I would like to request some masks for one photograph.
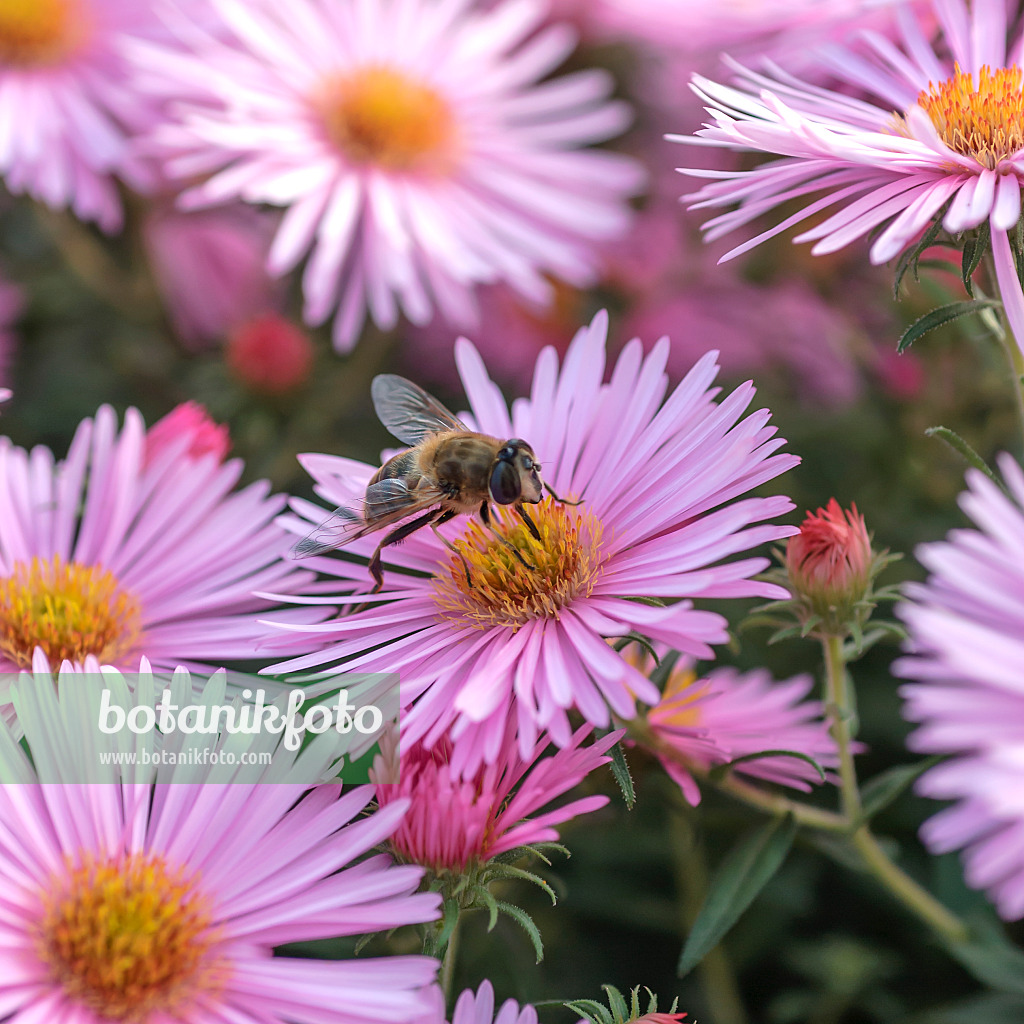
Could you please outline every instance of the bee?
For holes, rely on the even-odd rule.
[[[340,507],[292,550],[295,558],[314,556],[343,546],[358,538],[395,526],[381,539],[368,565],[377,593],[383,586],[381,551],[429,525],[444,545],[461,559],[469,587],[473,584],[467,560],[437,528],[460,515],[478,512],[484,525],[529,569],[535,568],[512,543],[495,529],[489,505],[511,506],[537,542],[542,536],[524,506],[541,502],[545,490],[559,503],[580,504],[559,498],[541,478],[541,466],[531,446],[519,437],[505,440],[471,430],[437,400],[413,382],[394,374],[381,374],[371,382],[371,395],[377,416],[390,434],[411,447],[387,460],[374,474],[361,501]]]

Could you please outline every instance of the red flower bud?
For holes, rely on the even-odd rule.
[[[227,426],[214,422],[203,406],[192,400],[179,405],[168,414],[151,426],[147,432],[144,460],[147,465],[169,446],[184,444],[184,454],[197,459],[212,452],[222,461],[230,448],[230,438]],[[187,442],[180,442],[183,437],[187,438]]]
[[[821,617],[825,632],[842,635],[854,614],[854,606],[865,598],[872,580],[874,560],[870,538],[863,518],[853,505],[846,513],[833,497],[827,507],[808,514],[798,534],[789,539],[785,557],[785,565],[794,594],[815,614]]]
[[[314,351],[308,336],[285,318],[273,313],[268,313],[248,321],[235,330],[229,337],[227,349],[227,365],[239,380],[254,391],[270,394],[282,394],[293,390],[306,381],[312,367]]]

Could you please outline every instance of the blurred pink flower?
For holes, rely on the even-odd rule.
[[[945,541],[918,547],[917,557],[931,573],[927,583],[906,585],[907,600],[898,609],[910,632],[909,656],[896,663],[895,672],[916,682],[901,688],[907,718],[920,724],[907,742],[911,749],[922,753],[948,755],[950,759],[924,774],[916,787],[921,794],[955,803],[928,820],[920,831],[925,844],[936,853],[962,848],[968,884],[988,892],[1003,919],[1024,918],[1024,858],[1021,854],[1024,831],[1024,691],[1021,684],[1024,646],[1024,471],[1006,454],[998,462],[1009,496],[977,470],[967,470],[968,490],[960,497],[961,508],[979,528],[954,530]]]
[[[739,497],[797,464],[797,457],[776,453],[782,445],[765,409],[742,418],[755,393],[749,382],[716,405],[715,352],[705,354],[667,398],[669,342],[663,338],[646,357],[638,339],[625,347],[605,384],[607,315],[600,314],[573,341],[561,366],[552,349],[539,356],[531,394],[508,408],[474,347],[463,339],[455,353],[473,412],[468,422],[498,438],[526,437],[546,466],[544,476],[559,495],[584,500],[576,507],[546,499],[529,510],[544,540],[535,542],[519,519],[502,512],[492,515],[497,531],[539,563],[529,570],[509,555],[507,545],[468,516],[442,528],[472,568],[471,588],[460,560],[426,529],[387,551],[388,568],[380,594],[366,595],[370,582],[366,568],[345,558],[310,558],[311,567],[336,578],[350,597],[309,596],[306,601],[365,607],[320,626],[299,627],[291,647],[304,653],[273,670],[288,670],[341,662],[353,670],[399,672],[405,706],[403,742],[435,743],[448,729],[468,764],[496,759],[511,707],[524,759],[530,756],[542,730],[562,747],[571,739],[567,711],[575,706],[587,721],[604,728],[612,713],[632,718],[635,697],[654,703],[658,691],[603,641],[635,630],[702,658],[727,639],[726,620],[715,612],[692,608],[693,598],[786,595],[781,588],[751,578],[768,565],[760,556],[721,564],[721,560],[795,532],[791,527],[766,523],[793,508],[787,497]],[[301,458],[331,506],[360,501],[375,467],[338,457],[314,455]],[[297,500],[290,528],[303,534],[324,518],[324,508]],[[349,545],[345,552],[369,556],[381,537],[371,535]],[[636,597],[683,599],[653,608]]]
[[[476,284],[503,281],[537,304],[551,296],[545,273],[583,287],[594,281],[595,244],[624,232],[630,219],[626,200],[642,186],[639,166],[621,155],[579,149],[622,132],[631,117],[623,104],[607,99],[614,83],[606,72],[590,69],[540,83],[572,52],[576,35],[565,25],[542,27],[543,5],[500,2],[489,11],[436,0],[331,6],[312,0],[294,0],[286,10],[268,1],[212,0],[224,23],[224,39],[191,32],[189,60],[151,45],[135,49],[149,86],[166,99],[185,91],[205,98],[176,105],[180,122],[158,132],[153,141],[172,176],[212,175],[182,197],[189,208],[237,199],[285,207],[287,211],[269,254],[272,273],[286,274],[310,253],[303,277],[306,322],[318,325],[334,313],[334,344],[345,351],[357,340],[367,311],[380,327],[393,328],[401,310],[416,324],[428,322],[437,307],[453,323],[474,322]]]
[[[193,401],[180,404],[150,427],[146,432],[143,464],[148,467],[170,449],[177,455],[183,454],[197,459],[207,454],[213,454],[218,462],[222,462],[230,449],[231,443],[228,427],[213,420],[203,406]]]
[[[507,729],[495,761],[464,775],[455,767],[453,753],[458,742],[446,736],[430,747],[418,745],[401,750],[393,734],[381,741],[382,753],[375,759],[371,775],[381,807],[408,798],[409,810],[389,841],[397,859],[431,868],[436,873],[444,871],[463,873],[517,847],[559,840],[554,826],[604,806],[609,798],[599,795],[580,798],[532,818],[527,817],[579,784],[587,774],[612,760],[605,752],[622,736],[622,732],[611,733],[586,746],[582,745],[593,729],[586,725],[575,732],[567,745],[549,757],[542,757],[549,739],[541,736],[533,753],[526,760],[520,755],[514,729]]]
[[[716,669],[699,678],[688,659],[682,659],[672,671],[660,701],[646,714],[655,738],[674,749],[685,763],[658,754],[662,764],[693,806],[701,801],[700,789],[686,764],[703,771],[743,756],[769,750],[791,750],[811,758],[827,769],[839,766],[836,745],[823,718],[821,702],[804,699],[814,686],[812,677],[802,676],[776,682],[766,670],[741,673],[732,668]],[[805,791],[821,780],[817,771],[801,758],[777,756],[753,759],[734,766],[734,772]],[[646,656],[638,664],[647,673],[654,668],[653,660]]]
[[[265,264],[273,229],[273,219],[264,213],[241,205],[185,213],[156,201],[147,211],[143,225],[143,236],[155,278],[163,296],[166,311],[178,336],[192,348],[223,340],[231,330],[257,314],[277,308],[283,300],[281,285],[269,276]]]
[[[149,768],[145,782],[130,769],[107,765],[104,784],[81,784],[82,757],[101,753],[80,718],[85,696],[98,699],[99,674],[66,680],[66,669],[57,688],[48,672],[23,673],[17,682],[19,701],[35,710],[25,721],[31,763],[12,733],[0,724],[4,782],[0,787],[0,818],[18,827],[0,829],[0,883],[6,904],[0,927],[4,961],[0,1001],[8,1018],[99,1024],[118,1021],[233,1022],[237,1024],[366,1024],[419,1019],[433,1008],[437,960],[417,955],[340,961],[273,956],[275,946],[373,932],[437,919],[439,898],[416,891],[423,871],[369,853],[395,830],[406,807],[401,801],[365,817],[372,787],[309,786],[287,782],[283,750],[276,753],[274,769],[253,769],[227,783],[220,765],[191,763],[185,783],[179,766]],[[198,752],[219,750],[217,735],[189,736]],[[134,740],[152,744],[153,732]]]
[[[989,222],[996,275],[1007,316],[1019,343],[1024,346],[1024,299],[1007,232],[1020,221],[1024,98],[1020,64],[1024,36],[1008,44],[1006,0],[952,1],[934,4],[944,39],[933,44],[923,24],[901,11],[902,49],[877,34],[859,37],[864,52],[832,45],[822,54],[830,71],[847,86],[879,96],[879,105],[802,82],[777,65],[762,73],[732,63],[740,85],[725,86],[696,75],[693,88],[709,103],[710,121],[697,134],[699,144],[780,156],[749,171],[691,171],[696,177],[721,178],[688,197],[694,209],[738,207],[705,223],[707,238],[716,239],[774,209],[798,202],[803,208],[725,254],[726,260],[813,216],[815,223],[794,241],[815,241],[814,254],[835,252],[875,230],[869,258],[876,264],[890,260],[915,241],[938,216],[949,233],[959,233]],[[817,214],[839,204],[841,209],[822,220]]]
[[[152,102],[131,86],[132,75],[121,49],[129,38],[159,37],[162,25],[155,3],[132,0],[36,0],[3,4],[0,12],[0,172],[10,192],[25,193],[54,208],[70,207],[79,219],[96,221],[107,232],[120,227],[122,211],[114,176],[137,188],[151,185],[151,176],[141,160],[131,152],[131,136],[143,126],[151,127],[156,112]]]
[[[191,456],[198,435],[186,427],[147,458],[147,434],[140,414],[130,408],[119,434],[114,410],[106,406],[78,427],[66,459],[57,463],[49,450],[39,445],[29,453],[0,437],[0,586],[0,672],[31,664],[34,648],[41,647],[53,664],[94,655],[108,664],[133,667],[143,653],[158,668],[219,664],[229,659],[249,658],[268,631],[259,621],[274,605],[252,593],[264,588],[292,592],[309,584],[311,576],[283,558],[289,548],[289,535],[272,521],[284,505],[283,497],[270,497],[265,481],[231,492],[243,469],[240,459],[222,463],[219,450]],[[296,608],[279,612],[295,623],[315,621],[323,615]]]

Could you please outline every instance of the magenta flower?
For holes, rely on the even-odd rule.
[[[395,326],[400,312],[422,324],[438,309],[453,323],[473,322],[475,285],[504,280],[534,302],[549,301],[547,273],[583,286],[594,281],[594,244],[624,232],[629,220],[626,201],[641,185],[640,167],[620,155],[578,149],[622,132],[630,117],[624,105],[607,100],[613,83],[603,71],[582,71],[538,85],[571,53],[576,39],[567,25],[542,27],[543,5],[499,2],[487,10],[473,9],[468,0],[329,4],[319,0],[296,0],[286,9],[269,1],[213,0],[225,29],[208,37],[189,31],[190,57],[149,45],[137,47],[138,64],[159,96],[174,101],[184,90],[191,100],[176,104],[179,122],[158,132],[154,141],[172,176],[213,175],[183,196],[189,208],[236,199],[286,208],[268,263],[275,275],[289,272],[310,254],[303,277],[306,320],[318,325],[336,311],[334,339],[338,349],[349,349],[358,336],[367,311],[383,329]]]
[[[800,676],[784,681],[776,681],[763,669],[743,673],[731,668],[716,669],[700,677],[685,659],[675,668],[657,705],[647,713],[647,720],[657,740],[673,749],[678,759],[659,751],[659,760],[693,806],[699,803],[702,795],[688,765],[703,773],[712,767],[751,754],[772,750],[787,750],[808,756],[824,768],[838,767],[838,753],[818,700],[805,700],[814,685],[811,676]],[[780,755],[749,760],[735,766],[734,771],[755,778],[805,791],[822,779],[812,765],[800,758]],[[640,667],[648,671],[654,667],[652,659],[646,659]]]
[[[531,396],[508,408],[471,343],[461,340],[455,352],[472,410],[471,424],[500,438],[525,437],[544,464],[544,477],[561,497],[583,499],[576,507],[546,499],[529,510],[544,540],[536,543],[516,517],[495,513],[498,532],[533,558],[534,569],[524,566],[475,518],[464,517],[443,528],[472,570],[470,587],[461,561],[426,529],[387,551],[384,589],[368,599],[371,581],[365,567],[348,560],[320,556],[309,562],[354,596],[326,597],[323,584],[304,601],[366,607],[318,626],[296,627],[291,649],[305,652],[273,671],[342,663],[353,670],[398,672],[403,686],[403,742],[435,744],[450,727],[459,747],[491,763],[498,755],[511,706],[524,759],[531,754],[542,730],[562,747],[572,738],[567,712],[575,706],[594,726],[607,727],[611,712],[626,720],[635,714],[634,698],[656,704],[660,694],[647,678],[626,663],[603,639],[636,631],[697,657],[712,657],[712,645],[727,640],[726,620],[715,612],[692,607],[694,598],[786,595],[781,588],[752,579],[769,564],[762,556],[721,561],[794,532],[792,527],[765,523],[793,508],[787,497],[741,497],[796,464],[796,457],[782,454],[766,409],[742,418],[755,393],[749,382],[717,404],[715,352],[702,358],[670,394],[665,369],[671,345],[663,338],[646,357],[638,340],[628,343],[604,384],[607,317],[602,313],[572,341],[562,366],[550,348],[539,356]],[[347,459],[317,454],[302,458],[324,498],[335,506],[360,498],[375,468]],[[304,519],[289,528],[306,534],[326,511],[305,501],[292,503]],[[370,535],[345,550],[368,556],[380,538]],[[680,599],[654,608],[642,598]],[[477,733],[473,744],[462,740],[467,729]]]
[[[269,496],[265,482],[231,493],[243,469],[240,460],[220,461],[224,450],[209,450],[209,420],[178,416],[172,438],[163,428],[151,442],[139,413],[131,408],[119,433],[114,410],[105,406],[79,426],[66,459],[58,462],[43,446],[28,452],[0,439],[0,672],[30,666],[35,648],[41,648],[53,664],[83,661],[89,654],[117,667],[134,667],[143,653],[157,669],[172,669],[177,665],[221,664],[231,658],[249,658],[267,631],[258,621],[273,605],[252,593],[261,589],[295,590],[309,583],[310,576],[282,557],[289,547],[289,535],[273,522],[285,499]],[[312,621],[300,608],[285,612],[294,623]]]
[[[156,768],[156,782],[139,781],[134,769],[108,768],[109,782],[85,786],[68,771],[65,781],[37,783],[33,765],[7,729],[0,726],[0,819],[18,826],[0,828],[0,878],[5,910],[0,925],[4,970],[0,979],[0,1002],[5,1018],[85,1024],[230,1021],[241,1024],[375,1024],[424,1018],[436,1004],[431,986],[438,962],[429,957],[405,956],[337,962],[272,956],[275,945],[366,933],[437,919],[439,896],[416,892],[423,871],[368,854],[394,831],[406,809],[404,800],[360,818],[374,792],[367,786],[343,793],[337,784],[310,788],[281,780],[290,766],[278,764],[254,781],[225,782],[219,767],[189,768],[189,782],[171,782],[178,768]],[[49,779],[87,750],[89,731],[82,728],[83,691],[101,686],[97,676],[77,676],[74,686],[55,686],[48,672],[19,677],[18,702],[47,713],[27,716],[27,740],[36,764],[43,763]],[[217,736],[189,738],[217,748]],[[186,693],[193,690],[187,675],[178,680]]]
[[[907,742],[912,750],[952,757],[922,776],[917,790],[926,796],[956,802],[924,823],[921,837],[935,853],[962,848],[968,884],[988,892],[1002,917],[1015,920],[1024,916],[1024,707],[1021,668],[1024,658],[1024,471],[1007,455],[998,463],[1011,497],[976,470],[968,470],[968,488],[959,504],[979,529],[954,530],[944,542],[924,545],[915,553],[931,575],[926,583],[906,586],[908,601],[898,608],[911,636],[910,656],[897,663],[896,672],[917,682],[902,688],[906,717],[921,724]]]
[[[958,233],[989,222],[999,288],[1011,326],[1024,345],[1024,299],[1007,234],[1020,219],[1020,187],[1024,169],[1022,37],[1008,44],[1005,0],[950,0],[933,4],[944,34],[941,43],[933,45],[923,25],[904,8],[900,16],[902,47],[878,35],[864,33],[861,50],[832,46],[822,52],[830,73],[858,92],[866,90],[879,98],[878,105],[839,92],[805,84],[775,65],[761,74],[733,63],[740,86],[725,86],[695,75],[694,88],[710,105],[712,121],[697,133],[700,144],[774,154],[781,158],[747,171],[683,171],[700,177],[721,178],[691,196],[693,208],[738,207],[705,223],[707,239],[715,239],[777,207],[794,203],[801,209],[723,256],[726,260],[811,217],[816,222],[794,241],[815,241],[814,254],[834,252],[877,229],[869,255],[874,264],[890,260],[916,240],[938,215],[947,231]],[[838,205],[838,210],[823,219],[818,214]]]
[[[121,225],[122,213],[114,176],[137,188],[150,183],[150,174],[131,150],[131,136],[142,127],[153,124],[154,104],[127,85],[131,70],[121,50],[127,40],[158,36],[161,24],[155,4],[136,0],[33,0],[29,3],[4,3],[0,13],[0,172],[9,191],[28,194],[51,207],[69,207],[79,219],[96,221],[104,230],[113,231]]]
[[[457,742],[446,736],[430,748],[418,744],[400,751],[393,737],[382,743],[382,754],[375,759],[372,776],[382,808],[398,800],[409,803],[409,810],[391,837],[389,846],[399,860],[426,866],[435,872],[463,873],[517,847],[559,840],[554,826],[604,806],[609,798],[601,795],[583,797],[532,818],[527,817],[579,784],[587,774],[612,760],[606,752],[624,734],[612,733],[586,746],[582,745],[592,730],[586,726],[576,731],[566,746],[549,757],[541,757],[549,742],[542,736],[533,754],[525,759],[520,755],[514,731],[507,730],[495,762],[463,774],[458,768]]]

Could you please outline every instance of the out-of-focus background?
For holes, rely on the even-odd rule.
[[[801,466],[774,484],[797,504],[792,523],[833,496],[862,511],[879,547],[908,553],[884,581],[924,577],[911,552],[964,522],[956,506],[965,468],[958,457],[924,430],[939,423],[965,435],[986,459],[1014,444],[1014,410],[1000,351],[971,324],[939,329],[899,356],[895,344],[905,326],[928,309],[963,294],[956,273],[937,270],[892,295],[892,267],[871,268],[864,245],[816,258],[785,235],[721,266],[716,261],[736,240],[702,244],[698,216],[677,201],[697,184],[673,172],[680,163],[724,166],[735,157],[665,142],[662,134],[696,131],[703,111],[686,85],[693,71],[722,77],[721,50],[750,59],[767,51],[797,70],[812,41],[842,31],[852,18],[885,24],[886,5],[675,0],[561,0],[552,16],[574,22],[581,39],[566,68],[605,67],[634,113],[632,127],[606,145],[643,163],[648,182],[627,235],[601,244],[597,286],[583,291],[556,280],[550,307],[533,307],[502,283],[478,288],[481,316],[477,328],[460,330],[438,315],[426,326],[366,327],[348,354],[333,350],[329,328],[303,324],[298,274],[272,280],[263,266],[281,211],[238,202],[192,213],[175,208],[174,189],[138,194],[121,185],[125,226],[111,234],[20,195],[0,199],[0,384],[15,392],[2,411],[2,430],[20,445],[46,444],[62,456],[79,421],[103,403],[138,407],[150,424],[184,400],[195,400],[230,428],[232,453],[246,460],[245,480],[269,478],[276,490],[312,494],[295,454],[316,450],[374,461],[391,441],[373,415],[369,381],[384,370],[413,377],[456,410],[464,407],[453,358],[454,338],[468,333],[509,398],[525,392],[542,346],[564,350],[574,332],[602,307],[610,311],[613,348],[638,335],[648,346],[665,333],[673,340],[671,371],[678,378],[708,348],[720,349],[726,387],[751,378]],[[483,914],[465,924],[456,990],[490,976],[499,995],[527,1000],[597,996],[601,983],[648,986],[704,1024],[866,1024],[876,1022],[983,1024],[1024,1019],[1024,1005],[1008,996],[977,996],[979,985],[935,947],[923,929],[823,846],[801,845],[726,941],[724,958],[680,981],[674,966],[708,874],[752,820],[746,809],[710,792],[697,810],[688,808],[656,764],[634,755],[638,805],[630,813],[619,800],[564,829],[572,860],[555,864],[561,899],[555,909],[533,892],[518,893],[541,926],[549,957],[535,968],[528,941],[507,918],[488,937]],[[865,777],[913,758],[905,749],[898,686],[887,670],[896,649],[882,644],[855,666]],[[934,805],[905,794],[878,820],[878,831],[900,841],[906,867],[960,914],[992,916],[984,897],[965,889],[956,857],[925,858],[915,832]],[[769,667],[779,676],[820,669],[817,645],[794,643],[767,648],[765,630],[740,631],[720,663]],[[729,609],[737,625],[753,602]]]

